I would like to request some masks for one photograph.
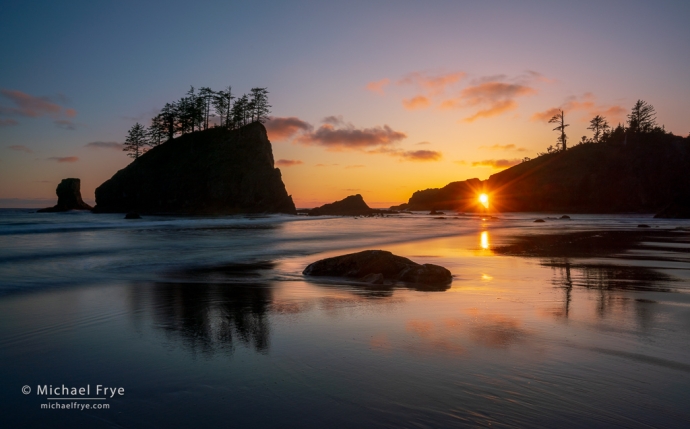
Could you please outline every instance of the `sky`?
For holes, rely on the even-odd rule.
[[[56,204],[55,188],[62,178],[79,177],[84,201],[94,203],[94,189],[131,161],[119,146],[136,121],[146,125],[165,103],[177,100],[192,86],[219,90],[231,85],[235,94],[247,93],[251,87],[268,87],[272,120],[266,124],[277,165],[297,207],[312,207],[360,193],[371,207],[385,207],[406,202],[413,192],[475,177],[483,179],[555,144],[558,135],[547,121],[558,108],[564,110],[571,145],[592,133],[586,128],[591,117],[601,113],[612,125],[622,122],[638,98],[652,104],[666,130],[685,137],[690,131],[690,25],[690,1],[397,1],[327,2],[305,1],[229,1],[7,2],[0,17],[1,56],[0,79],[0,207],[40,207]]]

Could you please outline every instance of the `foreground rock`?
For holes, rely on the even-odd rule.
[[[349,196],[344,199],[309,210],[308,213],[311,216],[331,215],[342,216],[359,216],[372,214],[375,210],[371,209],[365,202],[360,194]]]
[[[80,178],[68,178],[62,180],[55,190],[58,197],[57,205],[51,207],[38,210],[38,212],[61,212],[73,210],[90,210],[93,208],[85,203],[82,199],[80,192]]]
[[[444,285],[450,283],[452,279],[450,271],[443,267],[431,264],[418,264],[406,258],[394,255],[390,252],[381,250],[367,250],[361,252],[320,260],[307,266],[303,274],[309,276],[343,277],[374,284],[381,284],[385,281],[393,282],[398,281],[430,285]]]
[[[280,170],[274,167],[272,148],[263,125],[259,123],[254,123],[236,130],[229,130],[219,127],[187,134],[171,140],[149,150],[96,189],[96,203],[95,212],[115,212],[120,213],[137,212],[142,214],[161,213],[195,214],[272,213],[296,213],[295,206],[282,181]]]

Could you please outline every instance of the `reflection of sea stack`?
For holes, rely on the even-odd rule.
[[[58,202],[55,206],[38,210],[38,212],[62,212],[72,210],[90,210],[93,208],[85,203],[82,199],[80,192],[80,178],[68,178],[62,180],[55,190],[58,197]]]
[[[257,122],[232,131],[220,127],[186,134],[166,142],[149,150],[96,189],[96,212],[180,213],[199,214],[267,213],[295,213],[295,206],[282,181],[280,170],[274,167],[272,148],[263,125]]]

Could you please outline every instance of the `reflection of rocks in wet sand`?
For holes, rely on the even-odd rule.
[[[263,272],[273,269],[277,265],[271,261],[254,261],[256,262],[231,263],[209,266],[190,267],[174,271],[168,274],[177,279],[181,278],[191,281],[200,281],[204,282],[209,281],[217,282],[237,280],[243,281],[247,278],[257,278],[261,277]]]
[[[252,347],[258,352],[264,353],[268,352],[270,331],[267,311],[272,300],[272,289],[264,285],[251,284],[229,286],[195,283],[156,283],[152,289],[152,294],[155,326],[163,329],[182,341],[185,346],[195,351],[210,353],[221,350],[232,352],[237,344]]]
[[[664,243],[683,241],[687,241],[690,236],[686,231],[674,230],[634,229],[636,230],[612,231],[588,231],[568,233],[529,235],[514,237],[512,243],[494,248],[494,253],[513,256],[538,257],[602,257],[615,255],[630,250],[666,250],[674,252],[688,252],[689,250],[676,247],[650,246],[643,243],[653,241]]]
[[[440,266],[432,264],[418,264],[406,258],[394,255],[390,252],[379,250],[369,250],[325,259],[310,264],[302,273],[307,276],[314,276],[337,277],[356,280],[363,283],[375,285],[391,285],[398,281],[431,287],[435,290],[446,290],[452,279],[450,271]]]
[[[600,264],[584,264],[572,263],[554,260],[540,262],[542,266],[562,269],[561,278],[555,282],[566,287],[577,286],[595,289],[610,290],[634,290],[667,292],[672,290],[667,286],[659,283],[668,283],[677,281],[677,279],[659,271],[650,268],[638,266],[628,266]]]

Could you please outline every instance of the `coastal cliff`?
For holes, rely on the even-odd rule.
[[[415,192],[406,204],[392,207],[392,209],[482,211],[476,197],[481,193],[489,193],[491,209],[499,211],[534,211],[584,213],[617,213],[628,212],[653,213],[662,210],[674,201],[690,198],[690,142],[689,138],[651,137],[622,145],[598,144],[584,144],[573,147],[564,152],[549,153],[514,166],[491,176],[485,181],[474,179],[451,183],[443,188]]]
[[[229,130],[221,127],[189,133],[168,141],[149,150],[97,188],[95,192],[96,202],[94,212],[123,212],[193,214],[274,213],[296,214],[295,206],[282,181],[280,170],[274,167],[272,148],[263,124],[256,122],[235,130]]]

